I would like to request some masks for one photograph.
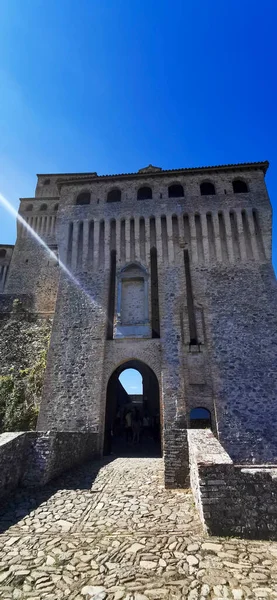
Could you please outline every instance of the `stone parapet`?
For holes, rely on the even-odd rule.
[[[182,488],[189,487],[189,458],[188,453],[187,430],[185,429],[172,426],[173,427],[166,427],[164,431],[164,456],[165,478],[165,488]]]
[[[5,500],[19,484],[25,487],[35,487],[42,486],[65,471],[92,458],[96,457],[98,453],[98,439],[96,434],[77,432],[7,432],[0,435],[0,500]]]
[[[188,438],[191,486],[196,504],[204,527],[209,534],[220,536],[232,536],[256,539],[277,539],[277,465],[251,465],[245,466],[235,465],[210,430],[188,430]]]

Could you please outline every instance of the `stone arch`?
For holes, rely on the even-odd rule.
[[[198,406],[196,407],[195,407],[190,410],[189,419],[189,427],[192,428],[196,429],[197,428],[201,429],[206,428],[212,428],[212,418],[211,411],[207,408],[202,406]]]
[[[200,191],[201,195],[215,195],[216,193],[216,191],[214,183],[210,180],[205,180],[200,183]]]
[[[124,349],[121,357],[118,361],[118,353],[120,353],[119,347],[115,356],[115,360],[111,361],[110,365],[107,370],[104,385],[105,393],[107,390],[107,385],[110,378],[114,371],[121,370],[124,365],[135,362],[138,362],[142,365],[151,369],[157,378],[160,386],[161,384],[161,367],[157,360],[153,357],[153,347],[151,347],[149,353],[145,349],[144,347],[140,348],[136,347],[132,353],[129,347]],[[157,359],[160,358],[159,353],[157,353]],[[125,368],[131,368],[126,366],[125,366]]]
[[[168,187],[168,198],[179,198],[184,197],[184,189],[183,185],[178,182],[172,182]]]
[[[91,196],[90,192],[87,190],[85,190],[79,193],[78,194],[76,198],[76,205],[88,205],[90,204]]]
[[[142,360],[135,358],[122,361],[112,372],[107,379],[105,393],[106,397],[104,427],[104,454],[114,453],[118,455],[132,455],[138,453],[146,456],[153,453],[160,456],[161,448],[161,437],[160,433],[161,417],[160,383],[154,371]],[[142,394],[138,395],[129,394],[119,380],[120,376],[126,369],[133,369],[141,373],[143,389]],[[138,423],[139,434],[138,439],[132,440],[134,432],[134,423]],[[137,443],[135,448],[131,442]]]
[[[147,200],[152,199],[152,189],[150,186],[146,185],[145,186],[141,186],[137,191],[137,200]]]
[[[120,188],[116,187],[115,187],[111,189],[110,189],[107,194],[107,202],[117,202],[121,201],[121,192]]]
[[[248,193],[249,191],[248,185],[246,181],[242,178],[237,178],[232,181],[233,192],[236,194],[239,193]]]

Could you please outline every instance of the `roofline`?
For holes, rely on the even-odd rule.
[[[58,179],[56,184],[60,187],[63,185],[69,185],[82,182],[86,183],[104,180],[110,180],[112,181],[120,179],[148,179],[151,177],[158,177],[171,175],[172,176],[177,176],[185,174],[191,174],[210,173],[219,171],[250,170],[254,170],[261,169],[265,175],[269,165],[269,161],[265,161],[261,162],[242,163],[234,164],[200,167],[196,167],[176,169],[156,171],[155,170],[142,173],[140,172],[103,175],[99,175],[83,173],[75,174],[68,174],[65,179]],[[58,173],[56,177],[60,177]]]
[[[52,197],[46,196],[40,197],[42,196],[36,196],[32,197],[20,197],[19,200],[22,201],[30,201],[28,202],[40,200],[49,201],[57,201],[59,200],[59,196]]]
[[[37,177],[41,177],[41,176],[45,177],[56,176],[75,176],[82,175],[87,176],[85,175],[92,176],[97,176],[96,172],[92,172],[74,173],[75,172],[71,173],[70,172],[68,173],[40,173],[36,174]]]
[[[1,249],[2,247],[9,248],[14,248],[15,244],[0,244]]]

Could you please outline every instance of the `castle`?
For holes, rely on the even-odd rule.
[[[186,430],[197,426],[198,418],[207,423],[235,464],[277,463],[277,371],[276,367],[277,301],[276,282],[271,261],[272,213],[265,182],[268,162],[258,162],[207,167],[166,170],[150,165],[134,173],[99,176],[95,173],[57,174],[39,174],[34,198],[21,198],[19,214],[52,251],[51,255],[19,221],[15,246],[0,246],[0,291],[3,305],[8,298],[21,298],[35,318],[52,320],[51,337],[37,427],[37,431],[78,432],[94,432],[99,453],[103,452],[105,436],[117,411],[118,377],[125,368],[132,367],[140,371],[143,378],[143,400],[148,414],[159,416],[166,485],[183,485],[182,467],[187,453]]]

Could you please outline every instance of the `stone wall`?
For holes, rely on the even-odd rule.
[[[189,487],[189,456],[188,451],[187,430],[181,427],[176,426],[175,422],[171,426],[167,423],[164,430],[164,457],[165,479],[165,488],[184,488]]]
[[[6,295],[0,295],[0,354],[1,358],[0,371],[0,430],[19,430],[32,428],[35,424],[38,408],[41,398],[42,384],[52,323],[51,319],[38,316],[33,313],[33,300],[31,296],[23,295]]]
[[[63,472],[98,455],[97,436],[91,433],[63,432],[13,432],[0,434],[0,500],[4,500],[19,484],[25,487],[36,486],[42,486]]]
[[[90,458],[95,458],[98,454],[97,435],[92,433],[78,432],[26,432],[27,442],[25,468],[23,476],[21,481],[23,486],[38,486],[43,485],[56,477],[63,472],[79,464],[81,464]]]
[[[18,236],[11,260],[8,274],[5,285],[5,293],[17,295],[24,294],[32,295],[33,299],[33,308],[34,312],[47,316],[52,316],[55,309],[57,290],[60,273],[59,263],[54,256],[49,254],[46,248],[29,234],[23,236],[21,231]],[[57,253],[57,243],[54,234],[50,236],[43,236],[47,244],[54,253]]]
[[[276,348],[277,316],[276,308],[277,296],[277,285],[272,265],[258,265],[254,263],[243,268],[238,266],[226,269],[211,268],[208,275],[197,272],[195,279],[195,292],[203,301],[205,307],[207,339],[210,363],[210,374],[213,385],[213,399],[216,411],[218,438],[235,463],[252,463],[277,462],[276,428],[277,424],[276,399],[277,391]]]
[[[19,484],[24,471],[25,461],[25,456],[26,440],[25,433],[6,433],[0,434],[0,501],[6,499]]]
[[[277,468],[266,465],[242,467],[234,464],[220,444],[209,430],[189,430],[188,434],[191,486],[199,513],[204,526],[209,534],[220,536],[232,536],[259,539],[277,539]]]

